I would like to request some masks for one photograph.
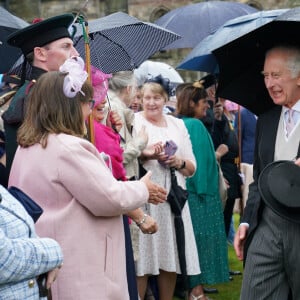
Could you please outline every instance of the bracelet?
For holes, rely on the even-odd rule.
[[[146,218],[149,216],[146,214],[144,214],[142,220],[139,222],[135,222],[138,227],[139,227],[146,222]]]
[[[182,165],[178,168],[174,168],[177,170],[181,170],[185,168],[186,167],[186,163],[184,159],[182,163]]]

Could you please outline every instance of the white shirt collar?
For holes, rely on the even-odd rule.
[[[291,110],[292,109],[298,112],[299,114],[300,112],[300,99],[292,106]],[[284,114],[287,110],[291,109],[285,106],[282,107],[283,112]]]

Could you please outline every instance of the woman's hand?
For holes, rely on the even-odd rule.
[[[164,162],[164,164],[170,167],[173,167],[178,170],[181,168],[184,162],[184,160],[179,157],[175,155],[174,155],[167,157]]]
[[[216,158],[219,162],[222,157],[223,156],[227,153],[228,153],[229,149],[227,145],[225,144],[220,144],[216,150],[215,152],[216,156]]]
[[[165,202],[167,199],[167,190],[162,187],[154,183],[151,179],[152,172],[150,171],[149,171],[139,180],[145,183],[149,193],[149,197],[148,202],[154,204],[158,205],[157,204]]]
[[[121,129],[123,125],[122,119],[121,118],[117,111],[109,111],[108,118],[107,116],[106,124],[107,126],[112,128],[117,132],[119,132]]]
[[[157,143],[149,145],[142,151],[142,159],[154,159],[158,160],[162,158],[164,153],[164,144],[161,142],[157,142]],[[164,156],[167,157],[165,154]]]
[[[156,222],[151,216],[147,215],[147,218],[145,220],[139,227],[144,234],[153,234],[157,232],[158,228],[158,226]]]
[[[137,209],[127,212],[127,216],[129,216],[136,224],[144,234],[151,234],[155,233],[158,229],[158,227],[156,221],[150,216],[144,213],[144,212],[141,208],[137,208]]]
[[[55,281],[58,275],[59,269],[60,271],[61,266],[58,267],[52,270],[47,273],[47,280],[46,285],[47,289],[49,289],[54,281]]]

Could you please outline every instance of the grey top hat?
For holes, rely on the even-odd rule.
[[[274,212],[283,218],[293,222],[300,223],[300,167],[291,161],[281,160],[270,163],[266,166],[261,173],[258,180],[258,187],[263,200],[267,206],[271,208]]]

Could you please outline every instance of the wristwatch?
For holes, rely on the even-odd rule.
[[[186,167],[186,163],[184,159],[180,167],[178,168],[175,169],[177,170],[181,170],[185,168]]]

